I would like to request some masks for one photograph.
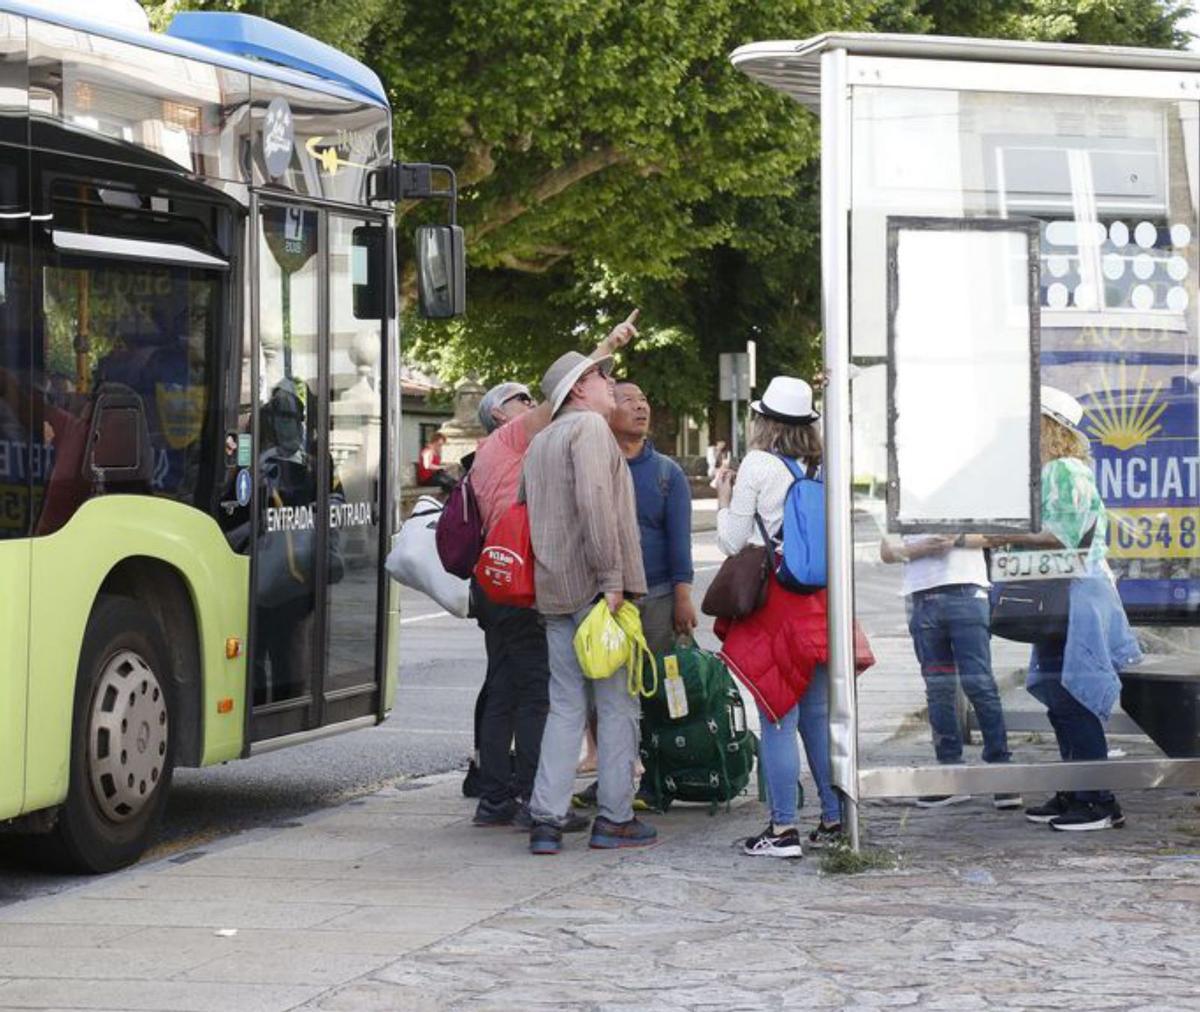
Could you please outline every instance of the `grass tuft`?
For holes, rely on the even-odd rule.
[[[899,865],[899,855],[883,848],[862,847],[857,853],[853,851],[847,840],[829,844],[822,854],[819,865],[822,874],[841,874],[850,875],[879,870],[893,870]]]

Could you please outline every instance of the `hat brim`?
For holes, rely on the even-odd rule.
[[[1047,417],[1071,431],[1080,435],[1085,435],[1079,425],[1080,424],[1073,423],[1063,415],[1043,404],[1040,407],[1040,412]]]
[[[596,359],[586,359],[570,370],[559,382],[554,391],[552,402],[552,416],[558,413],[574,385],[584,374],[594,368],[598,368],[606,377],[611,374],[614,362],[613,356],[609,355]]]
[[[763,404],[761,400],[754,400],[750,405],[752,411],[767,418],[789,424],[808,424],[817,420],[821,417],[819,412],[813,411],[809,415],[799,416],[789,415],[775,411]]]

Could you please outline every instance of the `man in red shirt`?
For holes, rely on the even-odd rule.
[[[481,794],[473,823],[480,826],[522,825],[528,827],[528,801],[538,764],[542,734],[548,709],[549,665],[544,621],[535,609],[496,605],[472,582],[474,612],[485,637],[488,662],[477,737],[480,758]],[[516,500],[525,454],[533,437],[549,425],[553,412],[549,402],[537,406],[527,386],[509,381],[492,387],[481,400],[478,418],[489,435],[479,444],[469,474],[486,532]],[[602,340],[590,357],[600,359],[609,356],[636,335],[637,309]],[[509,750],[516,735],[516,769],[512,768]],[[577,829],[585,828],[587,821],[580,818]]]

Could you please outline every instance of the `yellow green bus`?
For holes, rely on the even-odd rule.
[[[23,833],[47,832],[46,849],[71,868],[99,872],[135,861],[154,833],[176,765],[203,766],[383,720],[393,695],[398,606],[379,565],[396,525],[398,413],[394,201],[400,195],[429,195],[429,167],[393,163],[390,108],[378,77],[355,60],[295,31],[241,14],[183,13],[161,35],[95,11],[96,23],[29,4],[0,2],[0,826]],[[461,296],[461,241],[456,229],[432,228],[422,235],[420,274],[445,316]]]

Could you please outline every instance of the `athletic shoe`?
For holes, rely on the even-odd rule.
[[[572,797],[572,806],[579,808],[595,808],[598,804],[597,798],[598,786],[598,782],[596,781],[581,791],[575,793]]]
[[[468,769],[463,781],[461,789],[464,797],[473,798],[479,798],[481,793],[480,780],[480,770],[474,759],[469,762]]]
[[[757,836],[745,839],[742,846],[743,853],[750,856],[759,856],[792,859],[802,858],[803,852],[798,830],[794,828],[788,829],[778,834],[774,833],[772,824],[768,824],[765,830]]]
[[[1125,819],[1118,804],[1114,801],[1107,803],[1098,803],[1076,802],[1071,805],[1067,812],[1050,820],[1049,824],[1052,830],[1067,831],[1087,831],[1123,827]]]
[[[1048,823],[1053,819],[1065,814],[1071,806],[1071,794],[1064,792],[1058,792],[1042,804],[1026,808],[1025,816],[1028,821],[1040,824]]]
[[[590,819],[579,814],[569,811],[560,827],[560,831],[569,833],[585,831],[590,825]],[[522,831],[530,831],[533,827],[533,819],[526,802],[517,801],[517,811],[513,818],[512,823],[515,828]]]
[[[494,802],[484,798],[480,798],[472,822],[476,827],[491,828],[512,826],[520,805],[512,798],[499,802]]]
[[[597,816],[593,822],[589,846],[594,849],[611,849],[641,847],[654,845],[657,841],[657,832],[654,827],[641,822],[635,817],[626,822],[620,823],[614,822],[602,816]]]
[[[555,855],[560,852],[562,843],[562,831],[553,825],[539,822],[534,824],[530,832],[530,852],[535,855]]]
[[[1021,808],[1023,804],[1023,799],[1021,795],[1016,793],[998,793],[993,795],[993,804],[995,809],[1000,810],[1009,810]]]
[[[841,842],[843,838],[843,827],[839,821],[828,825],[822,820],[815,829],[809,832],[807,839],[811,847],[821,848],[827,845]]]
[[[970,800],[970,795],[960,794],[944,795],[922,796],[916,799],[916,807],[928,809],[944,807],[965,802]]]

